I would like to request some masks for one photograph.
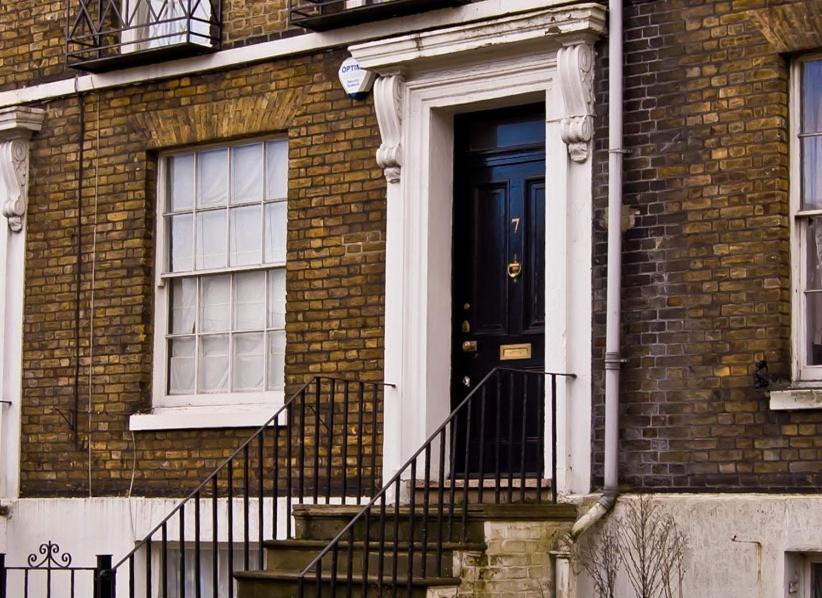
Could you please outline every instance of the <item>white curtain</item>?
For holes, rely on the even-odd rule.
[[[208,22],[211,13],[210,0],[149,0],[151,10],[148,18],[150,23],[147,38],[159,38],[149,40],[148,47],[153,48],[186,42],[186,33],[190,31],[192,35],[190,41],[200,45],[210,45],[208,38],[210,26]],[[189,6],[191,11],[190,17],[207,21],[189,20]]]

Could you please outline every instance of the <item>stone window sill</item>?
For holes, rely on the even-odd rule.
[[[190,429],[256,428],[262,425],[272,417],[281,403],[277,405],[247,405],[195,407],[158,407],[147,413],[132,414],[129,419],[129,431],[140,431]]]
[[[822,388],[790,388],[792,389],[776,390],[770,392],[769,406],[771,410],[799,410],[822,409]]]

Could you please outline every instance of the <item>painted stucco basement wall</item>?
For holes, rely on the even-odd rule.
[[[786,572],[786,558],[791,553],[822,552],[822,496],[745,494],[733,495],[677,495],[652,495],[652,502],[664,513],[671,515],[688,537],[689,545],[686,576],[682,595],[691,598],[791,598],[786,589],[792,575],[791,571]],[[618,530],[628,502],[638,500],[636,495],[621,497],[613,512],[601,526],[594,527],[584,538],[585,543],[597,541],[605,526],[614,526]],[[583,571],[577,577],[577,597],[596,597],[591,581]],[[624,573],[619,577],[616,595],[620,598],[634,597],[633,592]]]

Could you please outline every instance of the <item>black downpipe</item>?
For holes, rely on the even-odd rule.
[[[82,203],[84,172],[85,105],[85,96],[81,93],[77,94],[79,106],[79,133],[78,137],[79,147],[78,157],[79,161],[77,192],[76,230],[75,245],[76,258],[75,269],[75,293],[74,338],[75,348],[73,398],[74,404],[69,416],[69,424],[73,437],[76,451],[81,449],[78,426],[80,402],[80,371],[81,351],[80,340],[81,306],[82,250],[82,226],[83,208]]]

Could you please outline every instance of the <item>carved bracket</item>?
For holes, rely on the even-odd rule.
[[[32,133],[40,130],[45,112],[40,109],[17,106],[0,110],[0,206],[2,213],[8,220],[8,227],[16,233],[22,230],[24,217],[26,213],[28,200],[29,160],[30,137]]]
[[[384,171],[388,184],[400,182],[402,164],[401,119],[403,80],[399,75],[379,76],[374,87],[374,95],[375,109],[382,141],[377,153],[377,163]]]
[[[574,162],[585,162],[590,154],[589,143],[593,136],[594,122],[594,104],[593,81],[594,52],[591,44],[584,43],[563,47],[557,53],[558,70],[560,87],[565,106],[565,114],[561,121],[561,138],[568,146],[568,153]]]
[[[22,221],[27,209],[29,157],[29,140],[25,138],[17,138],[0,142],[0,195],[3,199],[2,204],[2,213],[8,220],[8,227],[16,233],[22,230]]]

